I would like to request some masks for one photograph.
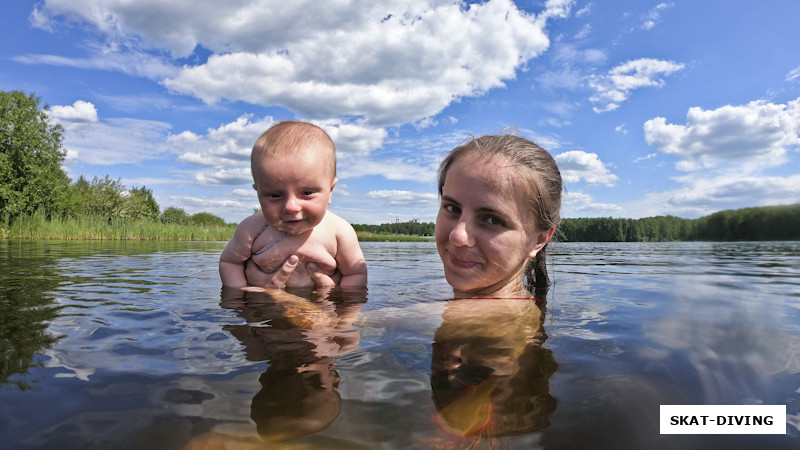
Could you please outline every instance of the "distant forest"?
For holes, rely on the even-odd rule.
[[[643,242],[666,241],[721,241],[800,240],[800,204],[793,205],[760,207],[721,211],[698,219],[685,219],[673,216],[660,216],[637,219],[611,218],[571,218],[563,219],[557,237],[558,241],[565,242]],[[434,236],[435,223],[408,222],[377,225],[354,225],[355,230],[380,234],[415,235]]]

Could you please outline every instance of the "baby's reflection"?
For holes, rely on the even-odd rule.
[[[251,406],[251,417],[256,424],[259,435],[265,440],[274,442],[295,439],[324,429],[338,416],[341,406],[341,399],[338,392],[339,376],[334,367],[334,357],[358,349],[360,334],[353,325],[366,299],[364,290],[346,291],[337,288],[321,295],[309,292],[299,296],[283,290],[272,290],[265,292],[250,292],[223,289],[221,306],[236,310],[248,323],[240,325],[227,325],[222,327],[244,344],[247,359],[251,361],[267,361],[270,365],[260,378],[261,391],[254,396]]]
[[[540,346],[546,338],[543,328],[543,307],[530,300],[508,299],[460,299],[449,301],[443,314],[443,322],[434,336],[431,369],[431,384],[438,421],[443,428],[454,434],[472,439],[491,438],[525,433],[545,428],[549,425],[549,417],[556,408],[556,400],[549,393],[549,378],[558,368],[551,351]]]

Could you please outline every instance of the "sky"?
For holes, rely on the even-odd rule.
[[[274,122],[288,119],[311,121],[329,132],[337,147],[338,179],[330,209],[355,225],[414,220],[434,222],[438,208],[436,173],[441,157],[471,136],[513,131],[541,145],[555,157],[565,182],[562,217],[647,217],[667,214],[692,219],[722,210],[800,202],[800,34],[795,30],[800,10],[798,1],[599,1],[557,0],[464,2],[441,0],[330,0],[202,0],[182,2],[162,0],[8,0],[0,17],[0,90],[33,93],[49,106],[49,119],[64,126],[65,170],[72,179],[110,176],[126,186],[150,188],[160,208],[179,207],[190,213],[208,212],[235,223],[250,215],[258,205],[249,169],[249,153],[256,138]]]

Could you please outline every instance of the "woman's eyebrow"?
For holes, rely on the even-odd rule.
[[[509,214],[501,210],[489,207],[480,207],[476,209],[477,212],[485,214],[490,214],[505,217]]]
[[[460,205],[460,203],[456,200],[449,196],[443,194],[442,196],[442,200],[458,205]]]

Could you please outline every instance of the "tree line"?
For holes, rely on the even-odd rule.
[[[687,219],[671,216],[661,216],[636,219],[612,218],[585,218],[563,219],[559,229],[558,240],[564,242],[642,242],[665,241],[731,241],[764,240],[800,240],[800,204],[791,205],[758,207],[721,211],[696,219]]]
[[[49,120],[47,105],[40,107],[40,99],[32,94],[28,95],[20,91],[0,91],[0,219],[6,226],[21,216],[29,216],[42,212],[49,218],[92,217],[102,217],[110,223],[116,220],[149,220],[172,224],[209,226],[226,224],[222,218],[206,212],[189,215],[181,208],[169,207],[161,211],[150,190],[144,186],[127,188],[118,181],[106,176],[102,178],[95,177],[90,181],[81,176],[73,183],[61,167],[66,154],[62,146],[63,128]]]
[[[793,205],[758,207],[721,211],[696,219],[686,219],[673,216],[659,216],[636,219],[620,218],[563,218],[557,233],[557,240],[563,242],[652,242],[675,241],[736,241],[779,240],[800,240],[800,204]],[[377,225],[353,224],[355,231],[369,232],[377,234],[388,234],[422,236],[434,236],[435,224],[412,221]]]
[[[414,221],[408,222],[400,222],[377,225],[356,224],[352,225],[356,232],[368,232],[377,234],[390,235],[428,236],[434,236],[435,224]]]

